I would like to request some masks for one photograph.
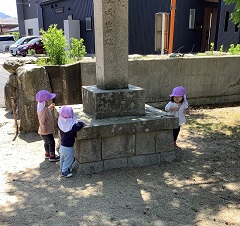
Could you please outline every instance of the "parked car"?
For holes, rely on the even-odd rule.
[[[10,45],[14,43],[15,42],[14,37],[13,35],[0,35],[0,52],[8,52],[9,50]]]
[[[29,50],[34,50],[36,54],[41,54],[45,53],[44,45],[41,38],[35,38],[33,39],[26,44],[18,46],[17,49],[17,55],[22,55],[24,57],[26,56]]]
[[[14,44],[10,45],[9,50],[12,55],[15,56],[17,55],[17,48],[18,46],[26,44],[31,40],[35,38],[39,38],[39,36],[27,36],[23,37],[17,40]]]

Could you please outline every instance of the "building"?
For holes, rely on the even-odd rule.
[[[162,12],[166,13],[166,20],[164,37],[166,37],[165,47],[164,51],[177,52],[185,53],[194,52],[202,52],[208,50],[212,42],[217,50],[223,45],[225,50],[229,49],[230,44],[238,44],[240,35],[238,27],[233,24],[229,19],[230,15],[234,8],[234,5],[225,5],[224,0],[199,0],[195,1],[191,0],[129,0],[129,54],[153,54],[160,53],[161,49],[158,45],[162,42],[158,39],[163,37],[158,29],[158,23],[161,27],[162,16]],[[46,31],[51,24],[57,24],[59,28],[63,29],[67,38],[72,37],[82,37],[88,53],[95,54],[94,36],[93,0],[44,0],[36,2],[36,0],[17,0],[20,35],[38,35],[40,27]],[[176,16],[172,18],[173,24],[171,27],[171,16],[174,12]],[[176,7],[172,4],[176,1]]]
[[[0,35],[4,35],[5,33],[9,33],[9,29],[10,30],[14,28],[18,27],[18,20],[14,18],[0,18]]]

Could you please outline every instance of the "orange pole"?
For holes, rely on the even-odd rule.
[[[176,7],[176,0],[171,0],[171,7],[170,20],[170,24],[169,39],[169,47],[168,52],[169,54],[172,53],[173,49],[173,45],[174,33],[175,15]]]

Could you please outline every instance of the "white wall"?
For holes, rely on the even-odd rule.
[[[25,26],[25,33],[27,37],[28,34],[28,29],[33,29],[33,35],[40,35],[39,28],[38,18],[34,18],[32,19],[24,20]]]

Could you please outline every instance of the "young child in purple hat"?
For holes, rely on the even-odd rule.
[[[56,97],[56,93],[50,93],[49,91],[45,90],[40,90],[36,95],[37,106],[37,110],[39,125],[38,132],[44,142],[45,154],[45,158],[50,160],[48,161],[52,162],[56,162],[59,161],[59,156],[55,155],[55,142],[53,134],[54,130],[54,121],[53,116],[51,112],[54,108],[56,104],[52,103],[52,99]]]
[[[165,111],[170,112],[170,114],[174,116],[179,118],[179,127],[174,129],[173,130],[173,134],[174,144],[176,148],[177,146],[176,142],[179,134],[181,125],[186,122],[185,114],[188,114],[189,112],[188,106],[188,102],[186,98],[186,92],[185,88],[181,86],[176,86],[172,91],[171,96],[170,94],[171,99],[169,103],[165,106]]]
[[[64,105],[60,108],[59,112],[58,125],[60,131],[60,135],[61,143],[59,151],[60,155],[60,164],[61,174],[63,177],[67,177],[67,178],[72,176],[72,167],[71,167],[74,161],[74,146],[76,134],[76,132],[83,128],[84,124],[82,121],[76,122],[76,118],[73,111],[72,107]]]

